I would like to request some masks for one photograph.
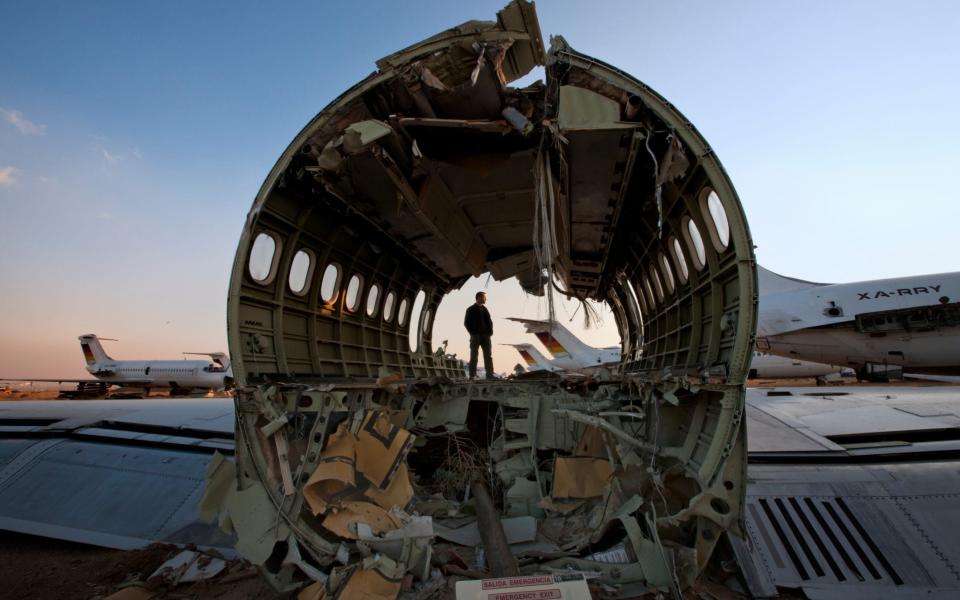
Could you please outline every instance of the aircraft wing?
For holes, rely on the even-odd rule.
[[[752,597],[773,597],[787,589],[801,589],[807,598],[837,599],[934,597],[948,599],[960,591],[953,565],[942,557],[955,557],[960,549],[956,504],[960,491],[960,411],[954,386],[878,387],[844,386],[840,388],[756,388],[747,390],[748,470],[751,476],[745,493],[745,538],[729,536]]]
[[[138,548],[154,542],[211,546],[233,556],[233,537],[220,531],[216,523],[201,522],[199,502],[203,495],[206,469],[215,452],[233,456],[234,405],[231,398],[165,399],[0,402],[0,529],[118,549]]]

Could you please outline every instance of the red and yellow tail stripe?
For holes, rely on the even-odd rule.
[[[87,364],[94,364],[96,361],[95,357],[91,349],[87,343],[81,343],[82,349]]]
[[[536,360],[524,349],[518,349],[518,351],[527,364],[527,365],[532,366],[536,364]]]
[[[535,335],[547,349],[553,355],[568,353],[564,347],[548,332],[537,332]]]

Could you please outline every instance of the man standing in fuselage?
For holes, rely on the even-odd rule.
[[[486,292],[478,292],[475,297],[476,302],[465,311],[464,325],[470,335],[470,351],[469,376],[472,380],[476,376],[478,357],[478,347],[483,349],[484,366],[487,379],[495,379],[491,349],[491,338],[493,331],[492,319],[485,305],[486,301]]]

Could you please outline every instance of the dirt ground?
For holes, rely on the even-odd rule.
[[[28,387],[12,388],[6,388],[0,387],[0,401],[37,400],[53,400],[58,399],[61,390],[56,388],[36,389],[32,389]],[[224,397],[230,397],[231,393],[222,391],[218,391],[196,396],[185,396],[189,398]],[[170,398],[168,391],[162,390],[151,391],[149,398],[154,399]],[[62,390],[68,390],[65,386]]]
[[[210,580],[168,588],[155,579],[147,581],[160,565],[182,550],[174,545],[155,544],[141,550],[125,551],[106,549],[87,545],[0,531],[0,597],[13,599],[42,598],[46,600],[89,600],[105,598],[134,582],[145,582],[155,598],[214,599],[274,599],[279,598],[263,581],[253,568],[241,560],[230,561],[223,573]]]

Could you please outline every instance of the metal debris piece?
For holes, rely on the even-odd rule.
[[[486,563],[492,575],[496,577],[507,577],[519,575],[519,566],[510,552],[507,537],[492,500],[486,487],[482,482],[474,482],[472,488],[476,501],[479,533],[485,552]]]
[[[207,579],[217,576],[226,568],[226,563],[223,559],[211,556],[203,553],[190,550],[184,550],[162,564],[153,573],[149,578],[159,577],[166,583],[173,586],[183,583],[190,583]]]

